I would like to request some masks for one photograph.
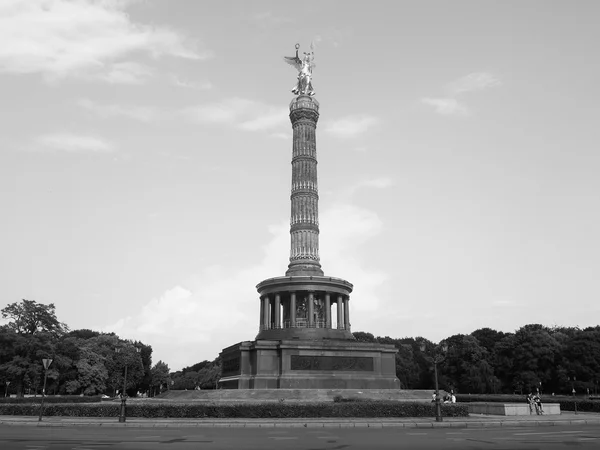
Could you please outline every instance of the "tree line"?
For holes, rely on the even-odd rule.
[[[432,357],[435,353],[444,360],[438,365],[439,389],[452,390],[458,393],[523,393],[540,390],[544,394],[573,394],[573,389],[577,395],[597,394],[600,381],[600,326],[582,329],[575,327],[548,327],[538,324],[528,324],[515,331],[507,333],[489,328],[482,328],[466,335],[458,333],[439,342],[447,344],[447,351],[443,354],[442,347],[422,337],[396,339],[388,337],[375,337],[371,333],[361,332],[353,333],[358,341],[395,345],[398,350],[396,357],[396,372],[403,389],[433,389],[434,383]],[[423,345],[426,351],[420,350]]]
[[[509,333],[483,327],[467,335],[457,334],[444,339],[448,351],[440,355],[441,346],[421,337],[392,338],[388,336],[378,337],[366,332],[353,332],[357,341],[390,344],[396,346],[396,373],[403,389],[433,389],[434,376],[431,358],[436,351],[443,360],[438,366],[439,388],[458,393],[523,393],[539,389],[545,394],[596,394],[600,388],[600,326],[582,329],[575,327],[548,327],[538,324],[531,324]],[[152,347],[142,342],[122,339],[114,333],[103,333],[86,329],[71,330],[57,318],[54,304],[44,305],[31,300],[23,300],[1,309],[2,317],[9,322],[0,327],[0,381],[10,394],[40,393],[44,374],[42,359],[51,357],[46,393],[79,395],[114,394],[123,389],[124,373],[127,366],[127,395],[142,393],[152,396],[166,389],[217,389],[221,371],[221,360],[203,361],[171,374],[167,363],[159,361],[152,367]]]
[[[48,372],[46,394],[90,395],[105,394],[114,395],[123,389],[125,370],[127,366],[126,391],[128,395],[135,395],[139,392],[151,395],[170,385],[169,367],[161,361],[152,367],[152,347],[141,342],[122,339],[114,333],[103,333],[86,329],[72,330],[57,318],[54,304],[45,305],[26,299],[9,305],[1,310],[2,316],[9,323],[0,327],[0,382],[4,385],[5,393],[21,395],[41,393],[44,374],[42,359],[52,359]]]

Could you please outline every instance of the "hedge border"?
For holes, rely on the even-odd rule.
[[[410,402],[374,401],[368,402],[333,403],[329,402],[309,403],[211,404],[205,403],[188,404],[152,403],[130,403],[127,407],[127,416],[142,418],[301,418],[369,418],[382,417],[386,418],[411,417],[435,417],[435,405],[431,403]],[[49,404],[44,406],[44,416],[93,417],[117,417],[119,413],[119,403],[81,404]],[[38,415],[40,405],[32,404],[2,404],[0,408],[0,415],[10,415],[33,416]],[[452,405],[442,405],[442,415],[448,417],[468,417],[468,405]]]

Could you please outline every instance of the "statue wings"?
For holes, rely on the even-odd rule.
[[[299,59],[298,54],[297,53],[295,57],[285,57],[284,55],[284,61],[294,67],[300,72],[302,68],[302,62],[300,58]]]

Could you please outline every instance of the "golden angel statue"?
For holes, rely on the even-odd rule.
[[[304,56],[301,60],[298,55],[299,44],[296,44],[296,53],[295,57],[284,57],[284,61],[293,66],[298,70],[298,76],[296,86],[292,89],[292,93],[299,95],[303,95],[314,96],[314,91],[312,85],[312,71],[315,67],[314,60],[314,48],[311,43],[311,51],[308,53],[304,52]]]

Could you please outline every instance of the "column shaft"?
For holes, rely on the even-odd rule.
[[[275,297],[275,303],[274,307],[275,319],[275,328],[281,328],[281,311],[280,294],[276,292]]]
[[[330,294],[326,292],[325,297],[325,320],[326,322],[325,327],[329,329],[330,327],[331,329],[331,309]]]
[[[270,311],[269,298],[266,294],[263,298],[263,325],[264,329],[269,329],[270,327],[269,314]]]
[[[350,324],[349,305],[349,297],[347,296],[344,300],[344,326],[346,330],[350,330]]]
[[[343,326],[343,299],[342,295],[338,295],[337,302],[337,328],[342,330]]]
[[[309,292],[308,299],[308,326],[311,327],[311,328],[315,326],[314,315],[314,294],[311,292]]]
[[[291,291],[290,296],[290,327],[296,327],[296,293]]]

